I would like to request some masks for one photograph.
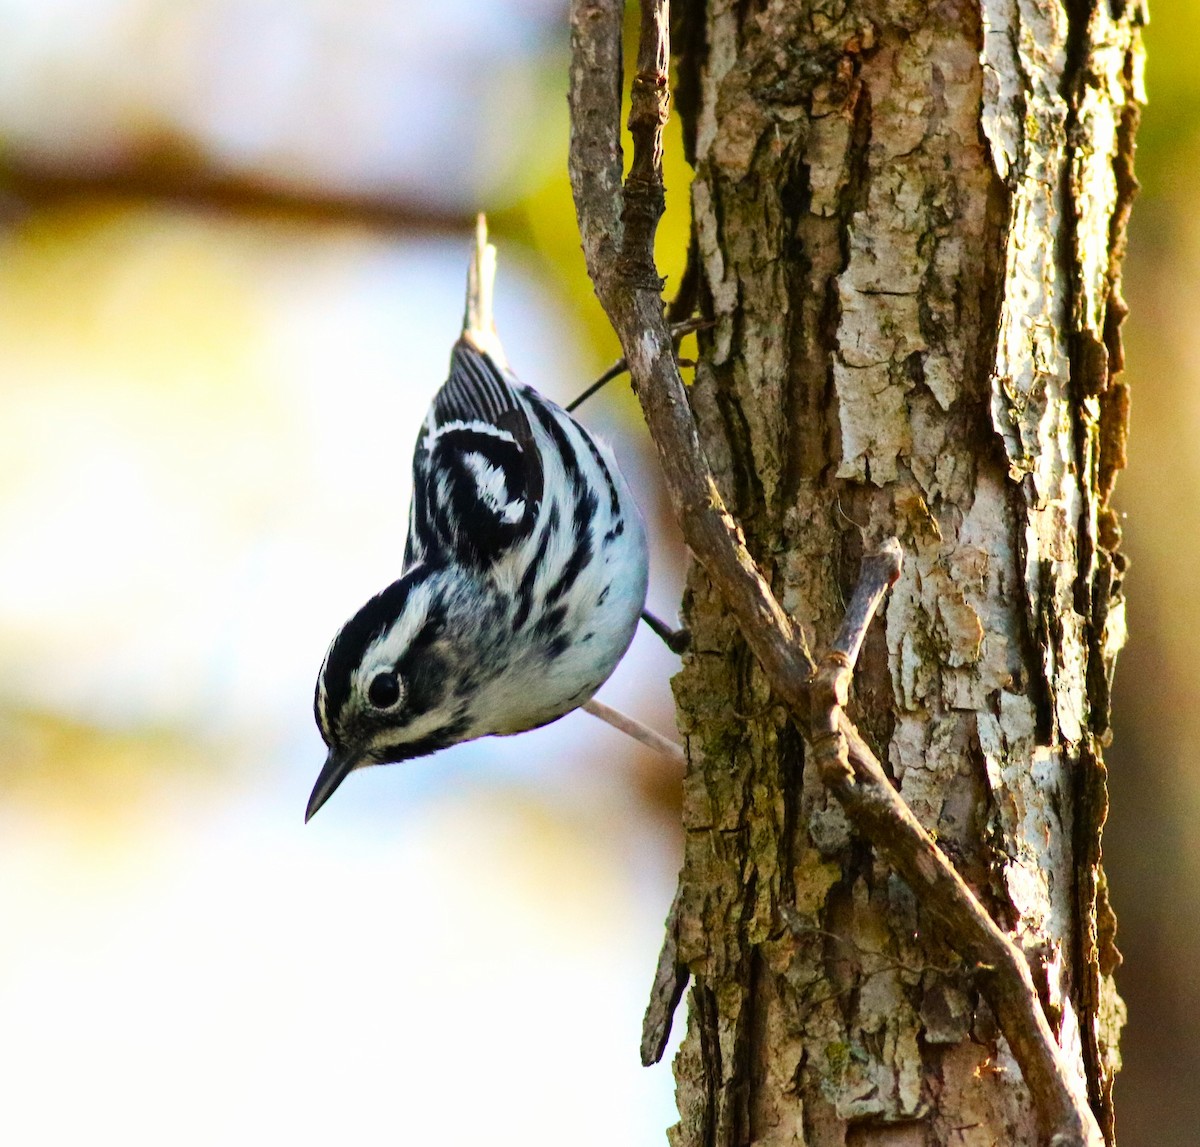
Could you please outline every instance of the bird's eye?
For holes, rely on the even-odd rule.
[[[373,707],[377,709],[387,709],[396,704],[400,697],[400,686],[396,673],[391,671],[378,673],[372,680],[368,688],[368,699]]]

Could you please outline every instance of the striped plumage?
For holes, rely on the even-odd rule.
[[[324,660],[317,686],[314,711],[330,754],[309,800],[307,820],[357,766],[404,761],[478,736],[518,733],[551,722],[587,701],[614,669],[632,639],[645,599],[648,565],[645,535],[638,509],[610,451],[564,411],[507,372],[493,333],[468,329],[452,351],[449,377],[434,398],[416,443],[412,505],[403,576],[365,605],[339,632]]]

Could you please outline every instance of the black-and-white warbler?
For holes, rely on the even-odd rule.
[[[587,701],[612,672],[632,640],[645,600],[648,572],[647,542],[639,510],[611,452],[564,410],[509,373],[490,313],[495,258],[481,218],[470,278],[464,332],[452,350],[449,378],[436,394],[417,439],[403,576],[369,601],[342,627],[328,650],[317,682],[314,713],[329,754],[308,802],[307,821],[354,769],[367,765],[402,762],[476,737],[519,733],[554,721]]]

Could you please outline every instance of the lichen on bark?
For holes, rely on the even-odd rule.
[[[834,633],[866,539],[898,534],[906,551],[905,571],[860,658],[852,714],[917,814],[999,921],[1025,946],[1057,1033],[1111,1139],[1111,1089],[1121,1012],[1110,978],[1116,959],[1099,855],[1109,680],[1123,633],[1119,534],[1106,501],[1123,448],[1128,399],[1119,378],[1120,261],[1140,79],[1139,11],[1080,11],[1028,0],[937,4],[724,2],[685,6],[692,55],[679,62],[696,97],[688,126],[697,166],[692,196],[704,307],[715,321],[692,390],[693,408],[718,485],[785,609],[816,627],[809,640],[821,648]],[[774,700],[722,602],[701,572],[693,571],[685,604],[695,643],[674,688],[692,759],[685,785],[679,953],[694,975],[688,1033],[676,1064],[681,1119],[673,1144],[1036,1143],[1036,1130],[1019,1072],[969,974],[930,927],[911,891],[856,837],[805,761],[805,743]]]

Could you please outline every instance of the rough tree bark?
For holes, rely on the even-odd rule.
[[[696,176],[692,191],[700,308],[711,320],[687,415],[658,306],[648,243],[657,217],[657,131],[665,66],[661,0],[646,0],[631,125],[637,147],[623,196],[612,117],[620,57],[615,0],[574,0],[572,177],[591,274],[622,341],[697,564],[684,602],[695,643],[675,686],[690,758],[685,788],[686,855],[651,1017],[685,970],[693,979],[688,1032],[676,1063],[681,1121],[671,1134],[676,1147],[746,1144],[955,1144],[1094,1143],[1098,1132],[1076,1116],[1083,1092],[1109,1142],[1121,1007],[1110,977],[1118,960],[1100,863],[1109,685],[1123,635],[1119,530],[1107,502],[1122,455],[1129,402],[1120,378],[1120,259],[1132,190],[1132,152],[1140,90],[1140,8],[1024,0],[943,3],[692,3],[679,15],[679,95]],[[814,738],[818,689],[794,619],[816,649],[830,646],[867,542],[895,533],[908,555],[901,578],[861,654],[850,711],[870,746],[849,729],[851,770],[828,770],[827,737]],[[897,820],[869,809],[874,747],[899,791],[1025,958],[1008,986],[1036,985],[1040,999],[1013,1011],[996,985],[1009,974],[977,955],[1013,949],[981,946],[932,895],[932,842],[889,835]]]
[[[696,171],[692,192],[702,312],[713,319],[690,398],[718,487],[780,602],[821,649],[836,632],[867,538],[898,535],[907,564],[860,658],[850,712],[910,805],[996,919],[1024,948],[1056,1036],[1110,1143],[1121,1006],[1110,977],[1118,961],[1100,861],[1110,677],[1124,631],[1118,527],[1107,501],[1122,458],[1129,400],[1120,375],[1120,270],[1140,88],[1142,10],[1120,3],[1061,7],[1050,0],[920,3],[710,2],[676,11],[677,95]],[[807,744],[772,692],[708,575],[694,568],[684,609],[695,643],[674,688],[690,754],[684,801],[686,852],[679,895],[679,958],[693,976],[687,1036],[676,1062],[680,1115],[673,1145],[1032,1144],[1039,1140],[1026,1088],[968,967],[946,946],[910,890],[855,833],[806,760]]]

